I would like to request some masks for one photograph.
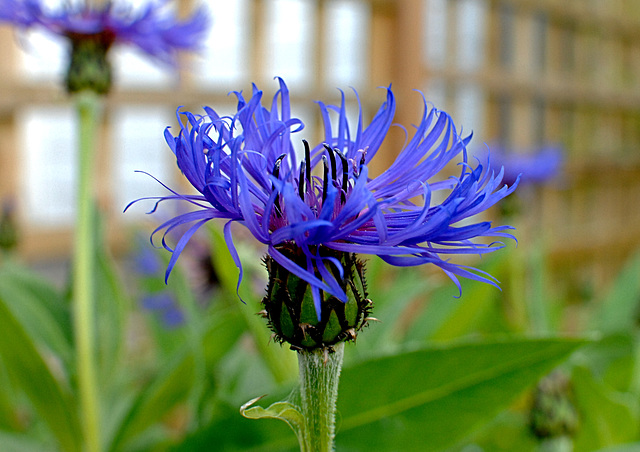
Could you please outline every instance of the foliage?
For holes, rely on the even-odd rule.
[[[368,289],[374,300],[376,318],[354,345],[347,346],[338,402],[337,450],[461,450],[470,443],[481,450],[537,450],[550,440],[538,439],[529,430],[530,391],[539,379],[558,367],[571,380],[572,400],[579,414],[579,427],[571,440],[575,451],[606,450],[631,450],[640,439],[637,327],[634,318],[640,291],[636,276],[640,268],[640,256],[632,259],[603,300],[589,306],[592,313],[575,339],[566,336],[554,326],[562,323],[562,310],[554,306],[552,293],[533,310],[526,296],[516,304],[507,297],[520,282],[506,278],[505,293],[483,284],[465,280],[461,299],[447,281],[422,269],[390,269],[377,260],[368,261]],[[210,260],[218,279],[217,285],[208,291],[193,289],[193,268],[177,267],[166,288],[160,275],[125,272],[101,246],[95,258],[98,302],[97,347],[104,428],[102,440],[105,451],[179,451],[237,450],[264,451],[297,449],[297,440],[287,425],[277,419],[255,421],[240,416],[240,407],[249,400],[268,393],[255,407],[254,416],[280,417],[278,403],[294,390],[296,373],[295,353],[269,341],[269,330],[257,313],[264,288],[264,272],[259,262],[247,267],[243,284],[237,289],[237,272],[220,232],[212,228],[206,242],[211,244]],[[0,451],[79,451],[79,420],[69,290],[61,290],[10,258],[0,268],[0,443]],[[146,294],[169,290],[185,317],[184,323],[169,329],[158,316],[141,309],[139,302]],[[483,269],[493,274],[516,275],[513,255],[484,260]],[[537,259],[534,270],[544,274],[544,259]],[[538,324],[546,327],[545,334],[530,334]],[[239,250],[255,256],[255,249]]]

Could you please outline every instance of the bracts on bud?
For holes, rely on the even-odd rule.
[[[321,305],[320,317],[316,311],[311,288],[308,282],[292,274],[268,255],[264,259],[269,275],[267,293],[262,302],[264,309],[263,313],[275,335],[276,341],[289,343],[294,350],[310,350],[323,349],[331,353],[332,346],[342,341],[354,341],[359,331],[372,319],[369,315],[373,303],[367,298],[366,285],[364,274],[364,262],[357,260],[354,254],[330,250],[323,247],[322,254],[339,260],[345,270],[341,279],[337,269],[331,269],[348,297],[347,303],[341,301],[333,295],[320,291]],[[305,257],[301,250],[293,244],[284,244],[277,249],[299,265],[304,265]]]

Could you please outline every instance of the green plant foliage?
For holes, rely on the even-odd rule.
[[[477,343],[424,349],[370,360],[345,369],[342,374],[338,407],[341,419],[337,432],[337,446],[350,450],[368,450],[374,443],[376,450],[443,450],[461,440],[473,429],[489,421],[515,397],[566,358],[585,342],[577,340],[541,339]]]
[[[3,452],[58,452],[55,448],[50,445],[44,444],[25,434],[16,434],[0,431],[0,444]]]
[[[629,331],[637,327],[640,314],[640,252],[633,256],[620,273],[605,298],[601,301],[599,310],[593,317],[591,323],[591,328],[604,333],[612,333],[622,331]]]
[[[638,409],[638,399],[631,394],[613,391],[604,384],[594,379],[588,369],[581,367],[576,367],[573,372],[572,379],[576,400],[580,408],[581,424],[579,431],[575,439],[575,450],[582,452],[594,451],[604,447],[633,441],[638,438],[638,428],[640,419]]]
[[[258,422],[252,419],[247,419],[241,416],[237,408],[224,404],[219,404],[216,418],[209,424],[193,432],[182,442],[170,448],[168,452],[209,452],[213,449],[228,452],[288,452],[299,451],[298,442],[290,427],[280,420],[265,418]],[[270,400],[270,397],[263,400]]]
[[[63,367],[68,368],[73,357],[71,324],[68,305],[57,289],[38,276],[17,264],[11,263],[0,268],[0,294],[7,308],[37,345],[46,349],[62,361]]]
[[[101,384],[106,384],[114,379],[121,368],[125,344],[125,330],[131,307],[131,303],[124,289],[124,285],[115,262],[110,254],[106,251],[106,247],[100,234],[96,233],[94,240],[95,245],[94,278],[94,298],[96,305],[96,341],[97,365]]]
[[[38,415],[47,426],[49,431],[56,439],[61,450],[68,452],[79,452],[81,448],[80,426],[72,394],[52,373],[44,359],[40,354],[34,341],[8,307],[3,297],[0,297],[0,329],[3,333],[3,337],[0,341],[0,353],[13,379],[27,396]],[[23,298],[17,291],[18,300]]]
[[[303,415],[299,410],[297,406],[288,401],[278,402],[272,404],[266,408],[259,406],[252,406],[263,397],[259,397],[251,400],[245,404],[240,409],[240,413],[245,417],[249,419],[280,419],[289,425],[299,439],[304,437],[305,424]]]

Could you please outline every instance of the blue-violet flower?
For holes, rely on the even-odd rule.
[[[170,195],[155,199],[157,205],[164,200],[189,201],[196,209],[166,221],[154,231],[168,233],[184,225],[190,224],[173,248],[162,239],[163,246],[173,253],[166,274],[167,278],[191,236],[210,219],[225,219],[224,237],[242,278],[242,264],[233,242],[231,226],[234,222],[245,226],[257,240],[267,246],[266,264],[270,274],[264,313],[279,338],[298,348],[328,347],[340,340],[355,338],[355,332],[367,323],[369,307],[362,263],[355,259],[354,253],[376,255],[394,266],[412,266],[430,263],[438,266],[460,287],[457,276],[497,284],[491,276],[479,270],[449,261],[449,255],[485,254],[503,247],[501,243],[473,240],[488,237],[512,237],[509,226],[492,226],[491,221],[480,221],[475,217],[514,191],[517,181],[511,186],[502,185],[503,170],[496,174],[488,167],[468,161],[466,147],[472,136],[460,137],[449,115],[426,105],[415,132],[392,164],[378,176],[370,177],[368,166],[379,150],[392,124],[396,106],[392,88],[386,88],[386,100],[367,126],[360,106],[358,124],[348,124],[344,92],[339,106],[318,102],[324,123],[324,140],[312,147],[303,139],[292,139],[304,129],[303,121],[291,114],[289,90],[282,79],[269,108],[262,105],[263,93],[254,85],[251,97],[247,101],[241,92],[233,92],[238,99],[237,112],[231,117],[220,116],[213,108],[204,107],[205,115],[177,111],[181,129],[175,137],[167,128],[164,137],[177,158],[177,165],[199,194],[182,194],[172,190]],[[440,173],[452,169],[458,174],[447,177]],[[301,160],[297,148],[305,149]]]
[[[67,88],[71,93],[87,88],[102,93],[108,92],[111,84],[111,72],[105,56],[113,43],[131,44],[150,56],[174,66],[177,62],[176,58],[179,50],[196,50],[200,45],[209,26],[209,18],[204,8],[198,8],[190,18],[180,21],[171,10],[168,0],[151,0],[143,7],[135,9],[124,1],[107,1],[99,7],[93,7],[82,1],[67,1],[57,8],[47,8],[42,0],[3,0],[0,4],[0,20],[10,23],[21,29],[38,27],[69,39],[72,45],[69,71],[67,75]]]
[[[520,186],[529,185],[542,185],[550,182],[560,174],[564,159],[562,149],[558,146],[545,146],[536,149],[520,152],[510,152],[500,147],[492,147],[490,155],[491,162],[496,165],[504,167],[503,183],[513,184],[520,177]]]

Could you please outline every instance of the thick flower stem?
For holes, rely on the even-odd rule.
[[[74,256],[74,280],[73,293],[74,327],[81,416],[85,448],[87,452],[101,452],[98,388],[94,356],[95,348],[95,304],[93,282],[93,263],[94,249],[93,232],[95,228],[94,221],[92,181],[94,177],[93,165],[97,125],[100,108],[100,97],[92,92],[84,91],[77,95],[76,104],[79,121],[79,145],[78,156],[79,162],[77,204],[77,217]]]
[[[344,343],[340,343],[334,346],[335,352],[326,354],[321,350],[298,352],[300,385],[301,408],[305,423],[303,452],[330,452],[334,450],[335,423],[335,411],[338,392],[339,378],[342,366],[344,350]]]

